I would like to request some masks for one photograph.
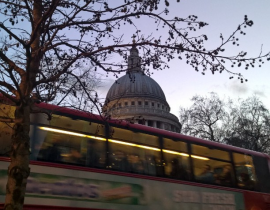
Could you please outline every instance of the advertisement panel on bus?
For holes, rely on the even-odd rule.
[[[110,209],[153,210],[241,210],[245,209],[243,193],[238,192],[181,184],[136,178],[130,177],[89,172],[38,166],[31,165],[31,174],[28,179],[26,196],[25,200],[25,204],[40,204],[56,206],[68,206],[86,208]],[[1,167],[0,174],[0,203],[4,203],[4,198],[6,186],[7,174],[6,169]]]

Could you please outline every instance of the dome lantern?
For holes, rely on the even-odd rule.
[[[128,67],[127,74],[131,72],[142,72],[141,65],[141,58],[139,56],[139,52],[137,48],[133,45],[130,51],[130,54],[128,58]]]

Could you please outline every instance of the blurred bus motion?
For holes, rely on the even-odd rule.
[[[39,209],[92,209],[171,210],[185,209],[195,210],[270,210],[270,174],[269,170],[270,162],[269,156],[260,153],[162,130],[141,125],[115,120],[104,120],[101,116],[42,103],[36,106],[52,113],[52,119],[48,122],[46,114],[32,114],[31,119],[31,172],[27,183],[24,209],[30,210]],[[0,209],[3,208],[4,202],[7,178],[7,169],[10,161],[8,157],[9,145],[13,125],[0,122]],[[13,107],[7,104],[0,103],[0,115],[12,117]]]

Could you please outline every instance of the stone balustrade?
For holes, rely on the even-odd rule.
[[[122,107],[114,108],[110,111],[114,114],[112,115],[131,115],[135,114],[138,115],[142,115],[142,116],[146,114],[149,115],[154,115],[154,116],[166,118],[171,120],[174,121],[178,122],[178,118],[174,115],[170,113],[167,111],[160,109],[150,108],[150,106],[148,107],[143,107],[133,106],[135,107],[130,106],[128,107]]]

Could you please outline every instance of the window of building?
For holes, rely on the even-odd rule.
[[[133,101],[132,100],[131,105],[135,105],[135,101]]]
[[[148,106],[148,101],[145,101],[145,105]]]
[[[138,101],[138,105],[142,105],[142,102],[140,101]]]
[[[153,101],[152,104],[153,108],[155,105]]]
[[[162,109],[164,109],[164,106],[162,104]]]
[[[160,104],[157,104],[158,109],[160,106]]]
[[[128,106],[128,102],[125,102],[125,106]]]

